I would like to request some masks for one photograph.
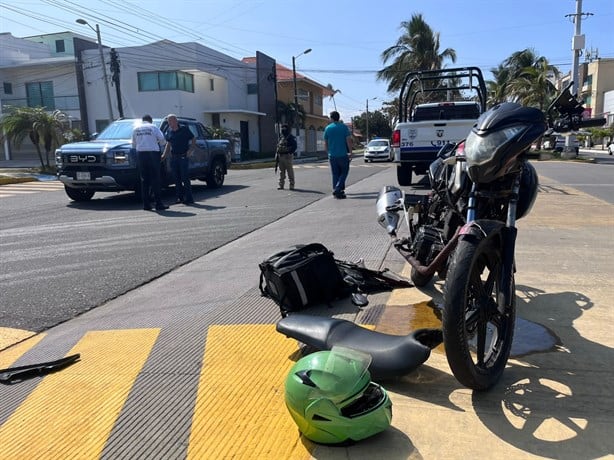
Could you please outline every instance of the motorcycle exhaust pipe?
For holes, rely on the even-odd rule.
[[[460,228],[458,228],[454,235],[428,266],[423,265],[419,260],[412,256],[402,247],[402,243],[398,242],[394,244],[396,248],[409,264],[421,275],[426,277],[430,277],[443,268],[449,256],[456,246],[458,242],[460,234]]]

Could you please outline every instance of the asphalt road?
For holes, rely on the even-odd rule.
[[[320,199],[329,193],[330,174],[326,162],[297,165],[297,188],[294,192],[276,190],[276,178],[270,169],[231,170],[222,189],[210,190],[198,182],[194,182],[196,206],[174,205],[163,213],[144,212],[132,193],[98,193],[90,203],[70,202],[59,185],[36,192],[37,183],[0,186],[0,205],[3,216],[0,226],[0,278],[2,285],[0,296],[0,326],[38,332],[65,321],[165,274],[207,253]],[[576,188],[610,203],[614,202],[614,160],[606,154],[597,154],[597,163],[546,161],[534,162],[539,174]],[[359,158],[354,161],[348,184],[354,183],[393,165],[386,163],[364,163]],[[172,190],[165,195],[166,202],[173,202]]]
[[[3,217],[0,226],[0,279],[2,283],[0,294],[0,326],[38,332],[65,321],[167,273],[240,237],[292,213],[329,194],[331,188],[328,164],[323,162],[296,166],[296,191],[276,190],[278,180],[271,169],[251,170],[231,170],[222,189],[208,190],[204,184],[194,182],[195,206],[173,205],[166,211],[159,213],[143,211],[132,193],[97,193],[92,201],[83,203],[71,202],[60,187],[36,191],[37,183],[0,186],[0,205]],[[368,164],[355,160],[348,182],[348,186],[392,165],[386,163]],[[167,203],[175,201],[171,190],[164,195]]]

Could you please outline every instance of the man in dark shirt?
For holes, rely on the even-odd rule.
[[[176,203],[190,204],[194,203],[189,174],[189,160],[196,146],[196,139],[194,135],[187,126],[179,125],[176,115],[168,114],[167,119],[170,128],[166,135],[167,144],[164,152],[162,158],[165,158],[167,154],[171,153],[171,166],[173,171],[175,182]]]

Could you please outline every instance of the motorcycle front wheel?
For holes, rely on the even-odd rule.
[[[444,288],[444,303],[442,323],[444,344],[448,363],[456,379],[462,384],[474,390],[486,390],[493,386],[499,379],[505,368],[511,350],[515,319],[515,296],[512,295],[511,305],[503,305],[503,296],[498,294],[501,290],[502,252],[498,238],[470,238],[460,241],[452,256]],[[514,281],[512,277],[512,292],[514,292]]]

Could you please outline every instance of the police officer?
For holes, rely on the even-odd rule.
[[[152,118],[149,114],[142,117],[142,124],[133,128],[132,139],[132,143],[137,152],[139,168],[141,179],[141,192],[144,210],[152,210],[150,199],[152,190],[156,204],[156,210],[161,211],[169,208],[161,201],[160,167],[161,161],[161,153],[160,148],[165,145],[165,139],[163,134],[158,127],[152,124]]]

